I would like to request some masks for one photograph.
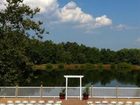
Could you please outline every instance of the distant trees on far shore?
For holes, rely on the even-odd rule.
[[[88,63],[97,64],[101,63],[104,64],[108,64],[125,62],[129,64],[140,65],[140,49],[123,49],[116,51],[114,51],[110,49],[99,49],[95,47],[88,47],[82,44],[80,45],[75,42],[73,42],[61,43],[57,44],[51,41],[39,41],[34,39],[30,39],[31,41],[30,45],[26,48],[26,54],[30,59],[30,61],[34,64],[45,64],[49,63],[56,64],[62,63],[67,64],[83,64]]]

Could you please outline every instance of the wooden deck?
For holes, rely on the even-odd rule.
[[[124,102],[128,101],[132,101],[133,103],[139,101],[140,103],[140,99],[116,99],[102,98],[103,99],[99,98],[93,98],[88,100],[84,100],[74,99],[62,100],[62,105],[86,105],[87,101],[89,101],[89,100],[93,102],[94,103],[96,101],[108,101],[109,102],[114,101],[119,102],[120,101]],[[0,98],[0,103],[6,103],[8,99],[9,100],[12,100],[14,102],[16,100],[20,100],[21,101],[25,100],[29,101],[34,100],[36,101],[43,100],[46,102],[49,100],[57,101],[61,99],[55,98]]]

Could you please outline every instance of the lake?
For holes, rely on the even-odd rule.
[[[30,86],[40,86],[41,82],[42,82],[44,86],[65,86],[65,80],[64,75],[84,75],[83,82],[83,86],[84,86],[89,83],[90,83],[94,86],[101,87],[106,87],[104,86],[111,87],[117,86],[124,87],[140,87],[140,72],[138,71],[126,71],[102,70],[65,70],[49,71],[37,70],[34,72],[35,78],[32,79],[31,82]],[[69,86],[79,86],[79,79],[70,79],[69,82]]]

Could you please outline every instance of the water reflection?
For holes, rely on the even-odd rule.
[[[35,77],[37,78],[32,79],[30,86],[40,86],[40,82],[42,81],[44,86],[65,86],[65,80],[64,75],[84,75],[83,82],[83,86],[87,84],[87,83],[91,83],[95,86],[114,86],[119,85],[117,86],[139,87],[140,85],[140,72],[138,71],[127,71],[123,72],[114,70],[101,70],[103,71],[97,70],[66,70],[56,71],[52,71],[46,72],[48,71],[42,71],[38,70],[36,71],[35,72]],[[79,79],[70,79],[69,82],[69,86],[79,86]]]
[[[111,82],[105,84],[104,87],[138,87],[136,85],[130,84],[125,84],[121,83],[116,80],[112,80]],[[96,83],[92,86],[96,87],[99,87],[104,86],[100,83],[102,82],[97,82],[99,83]]]

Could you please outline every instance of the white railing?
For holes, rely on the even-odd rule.
[[[43,86],[39,87],[19,87],[15,86],[17,87],[0,87],[0,97],[59,97],[59,92],[66,87],[41,87]],[[97,97],[98,98],[140,98],[140,88],[134,88],[130,87],[132,88],[124,87],[90,87],[89,89],[90,97],[93,98]],[[78,98],[80,93],[79,89],[81,88],[77,87],[68,87],[68,97],[73,97]],[[84,90],[84,87],[83,88]]]

